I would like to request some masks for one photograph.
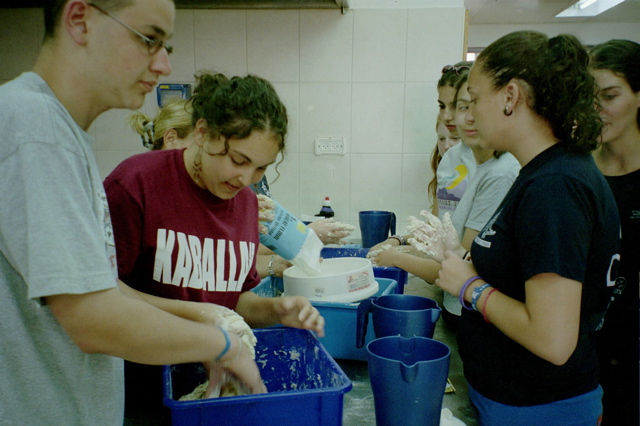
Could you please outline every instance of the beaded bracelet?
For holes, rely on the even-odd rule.
[[[276,277],[276,274],[274,270],[274,263],[276,255],[272,255],[270,258],[268,266],[268,273],[270,277]]]
[[[221,359],[222,357],[226,355],[230,348],[231,344],[230,338],[228,332],[223,328],[219,326],[216,327],[223,333],[223,334],[225,338],[225,346],[224,348],[221,352],[215,359],[217,361]]]
[[[464,297],[465,292],[469,285],[473,282],[481,278],[481,277],[477,275],[471,277],[466,281],[465,282],[461,288],[459,294],[459,300],[462,307],[468,310],[472,310],[473,308],[465,302]]]
[[[477,306],[477,303],[483,291],[487,289],[490,285],[489,283],[485,283],[480,286],[475,288],[474,289],[472,295],[471,304],[472,308],[477,311],[480,312]]]
[[[486,312],[486,308],[488,300],[492,293],[499,290],[496,288],[492,288],[487,295],[484,302],[482,309],[482,314],[484,319],[486,323],[490,323],[489,319],[487,317]]]

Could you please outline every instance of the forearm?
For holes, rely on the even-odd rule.
[[[126,296],[137,298],[162,310],[185,319],[210,324],[215,324],[219,323],[221,314],[222,316],[227,308],[212,303],[188,301],[167,298],[151,295],[134,289],[119,280],[117,281],[121,290]]]
[[[118,284],[121,291],[126,295],[130,297],[136,298],[152,305],[164,311],[185,319],[201,322],[206,322],[206,317],[199,303],[165,298],[148,294],[134,289],[119,280],[118,279]]]
[[[413,237],[413,235],[411,234],[407,234],[402,236],[401,237],[401,239],[389,237],[390,238],[388,238],[382,242],[377,244],[370,248],[370,252],[377,251],[375,250],[380,250],[383,246],[387,245],[396,246],[400,246],[401,244],[401,240],[404,239],[406,245],[408,240],[408,239]]]
[[[429,283],[434,283],[438,277],[438,273],[441,267],[441,264],[431,259],[426,259],[404,253],[400,253],[396,261],[396,267],[404,270],[420,278]]]
[[[262,244],[259,244],[257,254],[262,255],[270,255],[275,254],[272,250]]]
[[[118,357],[140,363],[158,365],[212,360],[224,349],[225,341],[221,332],[215,327],[177,317],[157,308],[142,300],[125,295],[120,289],[113,289],[79,295],[60,295],[47,298],[47,303],[59,322],[79,348],[86,353],[99,353]]]
[[[397,267],[421,278],[430,283],[434,283],[438,276],[438,272],[441,267],[439,263],[431,259],[422,258],[412,254],[404,252],[400,249],[391,249],[387,250],[381,250],[372,257],[373,262],[378,266]]]
[[[575,295],[576,287],[570,285],[565,289],[559,288],[566,294],[559,294],[555,291],[545,295],[540,289],[528,292],[526,304],[496,291],[489,296],[491,287],[483,292],[476,305],[480,311],[484,310],[487,319],[503,333],[536,355],[556,365],[561,365],[566,362],[574,351],[577,344],[579,328],[579,303],[570,303],[570,299],[579,300],[580,294]],[[485,282],[479,279],[470,286],[465,293],[465,300],[470,303],[473,289]],[[545,285],[538,282],[538,286]],[[568,302],[559,302],[563,300]]]
[[[265,254],[264,255],[259,253],[256,257],[256,268],[260,277],[265,278],[269,276],[268,266],[270,261],[271,255]]]
[[[237,305],[236,306],[236,312],[244,318],[245,322],[252,328],[261,328],[280,323],[276,308],[277,298],[267,298],[261,297],[250,291],[243,293],[240,297]]]

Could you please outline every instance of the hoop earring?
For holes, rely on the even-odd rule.
[[[196,184],[200,186],[200,181],[202,169],[202,146],[200,146],[194,158],[193,167],[193,176]]]
[[[503,111],[504,115],[507,116],[511,116],[513,112],[513,110],[511,110],[510,111],[509,106],[505,106],[504,110]]]

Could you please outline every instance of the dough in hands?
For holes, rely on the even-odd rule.
[[[216,305],[217,314],[216,317],[216,323],[221,327],[230,333],[234,333],[238,335],[241,343],[252,355],[255,359],[255,347],[257,340],[252,330],[240,315],[232,310],[222,306]],[[249,393],[242,384],[232,375],[219,365],[212,364],[211,369],[217,370],[211,373],[211,377],[217,377],[218,383],[214,392],[208,397],[211,398],[244,395]],[[209,379],[203,383],[199,385],[190,393],[179,398],[180,401],[187,401],[204,399],[209,383]]]

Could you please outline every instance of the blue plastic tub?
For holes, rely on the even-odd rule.
[[[357,310],[359,302],[352,303],[311,301],[312,305],[316,307],[325,320],[325,337],[319,340],[333,358],[367,361],[366,345],[375,338],[372,320],[368,323],[365,342],[365,347],[356,348],[357,326]],[[276,297],[282,294],[283,286],[282,279],[265,278],[253,291],[262,297]],[[394,294],[398,283],[394,280],[385,278],[375,278],[379,286],[378,292],[373,297],[389,294]]]
[[[397,294],[404,294],[404,287],[408,280],[408,273],[400,268],[392,267],[382,267],[374,266],[373,269],[375,277],[394,279],[398,284],[394,292]],[[325,258],[346,257],[366,257],[369,250],[368,248],[338,247],[324,247],[321,252],[321,257]]]
[[[268,394],[238,396],[194,401],[178,401],[180,397],[191,392],[197,386],[207,380],[205,371],[201,364],[185,364],[164,366],[164,403],[171,411],[172,425],[242,425],[271,426],[294,425],[342,425],[344,394],[352,389],[352,383],[311,332],[287,327],[273,328],[254,330],[257,339],[256,358],[264,382],[268,390]]]

